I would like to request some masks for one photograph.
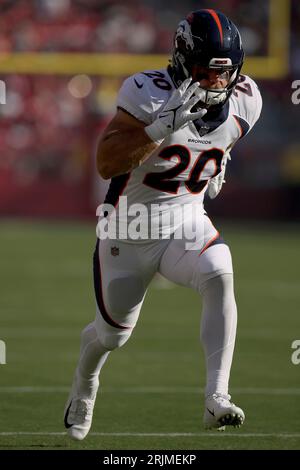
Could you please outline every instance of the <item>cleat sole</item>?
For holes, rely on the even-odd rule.
[[[240,415],[232,414],[226,414],[225,416],[221,417],[218,421],[218,423],[222,426],[226,426],[241,427],[244,421],[244,418]]]

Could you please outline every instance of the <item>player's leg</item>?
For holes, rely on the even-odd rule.
[[[135,245],[106,240],[98,242],[94,256],[94,280],[97,303],[97,311],[95,320],[82,331],[81,340],[80,355],[74,378],[72,389],[65,410],[65,425],[71,437],[79,440],[84,438],[90,429],[94,404],[99,384],[99,375],[110,351],[123,345],[129,338],[137,321],[147,288],[156,268],[153,263],[147,263],[146,257],[140,255],[139,250]]]
[[[197,290],[202,294],[203,307],[201,323],[201,339],[205,354],[207,379],[205,392],[206,398],[204,418],[206,428],[216,428],[223,430],[225,425],[241,426],[245,418],[243,411],[230,401],[231,397],[228,393],[228,387],[235,343],[237,320],[237,311],[234,292],[233,274],[231,256],[228,246],[224,244],[209,247],[201,256],[201,273]],[[211,277],[212,272],[220,271],[221,267],[224,273]]]
[[[228,385],[235,340],[237,314],[233,286],[233,271],[230,250],[219,237],[218,233],[211,223],[208,217],[204,217],[203,238],[196,250],[186,250],[186,240],[173,240],[169,245],[161,260],[160,269],[161,274],[176,283],[193,288],[203,296],[203,309],[201,327],[201,338],[205,353],[207,376],[206,397],[211,406],[211,398],[215,405],[211,408],[212,414],[207,411],[205,417],[205,425],[221,428],[223,423],[235,425],[241,424],[244,418],[244,412],[229,402]],[[216,403],[214,398],[209,397],[218,397]]]

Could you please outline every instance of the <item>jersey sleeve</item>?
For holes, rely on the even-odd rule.
[[[151,124],[153,121],[155,111],[147,81],[142,74],[138,74],[131,76],[124,81],[119,91],[117,98],[117,107],[126,111],[137,119],[147,124]]]
[[[237,85],[234,92],[235,96],[233,101],[234,107],[234,117],[239,128],[240,138],[249,133],[259,118],[262,110],[262,99],[261,94],[257,85],[250,77],[243,75]]]

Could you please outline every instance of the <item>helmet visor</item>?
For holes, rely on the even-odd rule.
[[[226,88],[230,82],[230,79],[234,69],[233,67],[204,67],[200,65],[192,65],[192,77],[194,81],[199,81],[201,87],[206,88],[210,88],[217,89]]]

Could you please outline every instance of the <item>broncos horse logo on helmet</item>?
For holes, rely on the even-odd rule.
[[[190,13],[186,19],[182,20],[179,24],[174,37],[174,46],[171,64],[173,79],[177,86],[188,77],[193,76],[194,67],[204,67],[208,69],[213,69],[226,78],[227,84],[225,88],[212,89],[199,87],[198,93],[201,95],[202,106],[208,108],[215,105],[224,105],[229,98],[237,82],[244,60],[244,53],[240,34],[235,24],[221,12],[209,9],[204,9]],[[201,75],[197,80],[201,79]]]

